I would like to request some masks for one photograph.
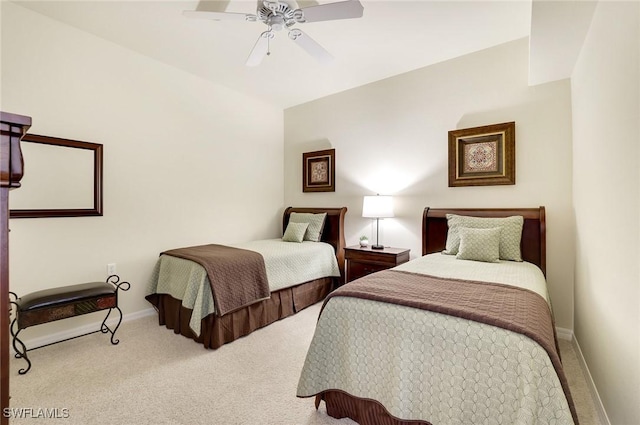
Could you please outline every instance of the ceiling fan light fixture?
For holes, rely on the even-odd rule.
[[[275,31],[279,31],[283,29],[286,25],[285,19],[280,15],[273,15],[268,18],[267,23],[270,27],[272,29]]]

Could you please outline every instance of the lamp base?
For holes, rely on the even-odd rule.
[[[381,250],[385,248],[384,247],[383,245],[373,244],[375,245],[371,245],[371,249]]]

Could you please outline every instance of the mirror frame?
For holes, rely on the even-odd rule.
[[[27,134],[23,137],[22,142],[27,142],[45,144],[72,148],[85,149],[93,152],[93,208],[77,209],[10,209],[10,218],[29,218],[62,217],[103,216],[103,145],[101,144],[30,134]]]

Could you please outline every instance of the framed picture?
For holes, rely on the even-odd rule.
[[[449,180],[449,187],[468,186],[511,185],[515,184],[515,122],[508,122],[499,124],[449,131],[448,136]]]
[[[303,153],[303,192],[335,192],[335,149],[329,149],[327,150],[317,151],[313,152]]]
[[[87,216],[103,216],[103,144],[38,135],[27,133],[22,140],[22,153],[29,168],[29,173],[22,178],[22,189],[11,196],[10,205],[10,218],[78,217]],[[60,195],[64,190],[64,196]]]

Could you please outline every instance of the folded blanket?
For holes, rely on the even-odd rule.
[[[211,287],[217,314],[221,316],[246,306],[270,297],[270,293],[263,256],[257,252],[215,244],[204,245],[182,248],[165,251],[161,255],[169,255],[193,261],[199,264],[206,270]]]

